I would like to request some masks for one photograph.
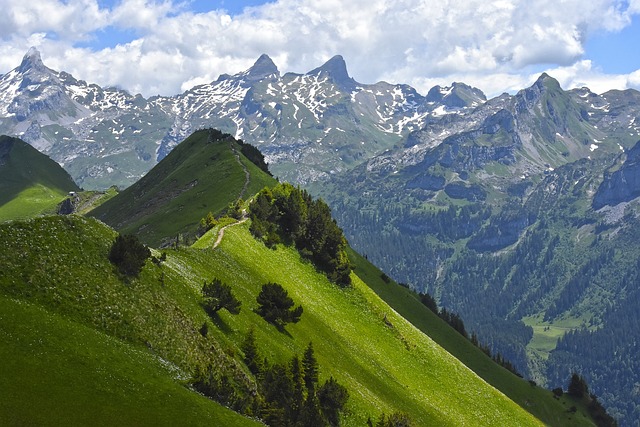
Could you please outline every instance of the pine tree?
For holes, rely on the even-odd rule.
[[[568,388],[568,394],[577,398],[582,398],[588,395],[588,387],[586,382],[583,377],[578,374],[574,372],[571,377],[570,382]]]
[[[224,308],[232,314],[239,314],[241,306],[241,302],[233,294],[230,286],[221,282],[220,280],[215,278],[209,283],[204,283],[202,290],[202,294],[204,298],[204,306],[209,314],[213,314]]]
[[[298,420],[304,404],[304,392],[303,371],[303,367],[299,358],[297,354],[291,359],[290,368],[291,377],[293,388],[293,393],[291,407],[291,419],[294,423]]]
[[[242,343],[240,348],[244,355],[244,362],[249,369],[251,373],[259,379],[262,375],[264,365],[258,350],[255,336],[255,332],[252,327],[247,334],[247,335]]]
[[[348,392],[346,388],[338,383],[332,376],[318,389],[317,396],[320,408],[325,418],[331,426],[339,426],[339,414],[343,409],[348,399]]]
[[[319,372],[317,360],[315,356],[313,347],[312,342],[310,342],[304,354],[302,361],[303,366],[304,370],[304,382],[309,394],[314,394],[316,385],[318,381]]]
[[[258,306],[257,313],[267,321],[279,327],[283,326],[287,323],[296,323],[300,320],[303,310],[302,306],[298,306],[294,308],[294,302],[289,296],[287,291],[280,285],[276,283],[268,283],[263,285],[261,291],[257,297]]]
[[[109,260],[117,267],[121,274],[128,276],[138,276],[144,265],[147,258],[151,256],[149,248],[142,244],[135,235],[128,234],[126,235],[118,235],[111,247],[109,255]]]

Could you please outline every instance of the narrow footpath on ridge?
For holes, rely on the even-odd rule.
[[[222,227],[218,232],[218,236],[213,246],[213,249],[217,248],[223,239],[225,230],[229,227],[240,225],[248,220],[248,215],[247,217],[246,212],[243,212],[243,216],[242,219],[236,222],[227,225]]]
[[[242,168],[244,172],[245,176],[245,181],[242,189],[239,195],[237,200],[242,199],[246,192],[248,188],[250,181],[250,174],[246,166],[240,159],[240,155],[235,148],[231,142],[230,146],[235,155],[236,159],[238,163]],[[218,231],[218,236],[213,246],[213,249],[217,248],[223,239],[225,230],[230,227],[242,224],[248,220],[248,215],[245,209],[242,212],[242,216],[240,220],[231,224],[224,226]]]
[[[238,200],[244,197],[245,194],[248,188],[250,181],[250,174],[246,166],[240,159],[240,155],[233,144],[234,143],[230,143],[231,150],[234,152],[237,161],[243,170],[245,175],[245,181],[242,189],[238,197]]]

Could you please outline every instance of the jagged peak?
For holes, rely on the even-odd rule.
[[[530,87],[520,90],[516,95],[517,102],[522,107],[526,104],[530,104],[536,102],[542,95],[542,94],[550,91],[555,92],[562,92],[562,88],[557,80],[545,73],[542,73],[535,82]]]
[[[481,90],[460,82],[453,82],[451,86],[442,87],[438,85],[431,88],[427,94],[426,99],[427,102],[443,103],[445,106],[459,108],[486,102],[486,97]]]
[[[543,87],[549,89],[561,89],[559,82],[554,78],[543,72],[536,81],[533,86],[535,86],[542,89]]]
[[[247,76],[250,76],[251,80],[259,80],[269,76],[274,75],[279,76],[279,71],[277,67],[270,57],[266,54],[262,54],[257,60],[254,64],[247,72]]]
[[[23,73],[31,69],[41,69],[45,67],[42,61],[40,53],[37,48],[32,46],[27,52],[23,58],[22,62],[18,70]]]
[[[342,86],[354,86],[355,82],[348,74],[346,63],[344,59],[341,55],[335,55],[321,66],[309,72],[308,75],[320,75],[318,76],[326,75],[332,79],[336,83]]]

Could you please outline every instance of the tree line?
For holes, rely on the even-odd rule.
[[[294,244],[302,256],[312,261],[317,268],[325,273],[330,280],[342,286],[348,286],[351,282],[350,274],[351,266],[346,252],[347,242],[342,231],[333,218],[327,204],[321,199],[313,199],[308,192],[287,183],[276,185],[273,189],[266,188],[260,191],[250,205],[251,231],[254,236],[263,240],[266,245],[271,247],[279,243]]]
[[[222,380],[216,377],[212,368],[200,374],[193,386],[200,392],[234,408],[242,407],[245,413],[258,417],[269,426],[314,427],[339,426],[341,416],[349,397],[347,389],[332,377],[321,384],[319,380],[319,366],[311,341],[301,357],[296,353],[288,363],[272,363],[262,356],[259,350],[254,330],[250,329],[240,346],[245,364],[256,383],[256,394],[250,398],[244,399],[236,395],[229,380]]]

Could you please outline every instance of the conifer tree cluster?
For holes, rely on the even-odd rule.
[[[312,343],[310,342],[301,359],[298,355],[294,356],[289,363],[279,364],[270,364],[266,359],[262,359],[258,350],[254,331],[250,330],[241,346],[244,357],[244,362],[256,379],[261,403],[257,414],[267,424],[271,426],[338,426],[341,413],[348,399],[348,393],[345,387],[332,378],[319,385],[319,369]]]
[[[290,184],[285,183],[278,185],[272,189],[265,188],[257,195],[250,206],[251,220],[251,232],[258,238],[262,239],[268,247],[280,243],[294,244],[301,254],[312,261],[317,268],[324,272],[331,281],[343,286],[349,285],[351,268],[346,252],[347,243],[342,231],[332,217],[328,205],[320,199],[314,200],[306,191],[295,187]]]
[[[589,393],[589,388],[585,379],[580,375],[574,372],[571,377],[569,382],[567,394],[577,399],[582,400],[586,403],[588,411],[598,427],[617,427],[617,421],[607,413],[606,409],[602,405],[595,394]]]

